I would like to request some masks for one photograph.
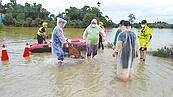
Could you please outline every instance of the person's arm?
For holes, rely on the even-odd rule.
[[[83,34],[83,39],[86,40],[87,38],[87,30],[86,28]]]
[[[62,43],[65,43],[65,38],[62,32],[59,37],[59,38]]]
[[[105,33],[107,33],[105,31],[105,27],[103,26],[102,28]]]
[[[118,52],[122,49],[123,44],[126,39],[126,34],[122,33],[120,33],[118,39],[118,41],[116,45],[116,48],[113,53],[112,56],[115,57]]]
[[[65,38],[63,33],[61,29],[60,31],[60,28],[56,27],[55,30],[56,34],[58,38],[62,44],[65,42]]]
[[[118,41],[116,47],[116,48],[112,54],[112,55],[114,58],[121,49],[123,44],[123,41]]]
[[[112,49],[114,50],[116,46],[118,36],[120,33],[120,29],[118,29],[115,34],[113,45]]]
[[[44,37],[47,37],[47,35],[45,31],[43,34]]]
[[[46,37],[47,36],[46,31],[47,30],[43,27],[41,30],[42,34],[42,36]]]
[[[113,41],[114,46],[116,46],[118,36],[120,32],[120,30],[119,28],[116,32],[114,39],[114,43]]]
[[[105,40],[106,34],[102,28],[100,26],[99,29],[100,35],[101,35],[103,40]]]

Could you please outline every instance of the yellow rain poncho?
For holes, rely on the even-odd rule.
[[[143,28],[142,27],[138,36],[139,44],[140,42],[140,47],[146,48],[149,47],[149,43],[152,36],[151,37],[152,33],[151,35],[152,31],[152,28],[151,30],[146,24]]]

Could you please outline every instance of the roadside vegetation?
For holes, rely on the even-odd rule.
[[[169,46],[170,47],[166,46],[165,46],[156,50],[152,51],[147,51],[147,53],[154,56],[168,58],[172,58],[173,60],[173,45]],[[107,42],[105,46],[109,48],[112,48],[113,46],[113,44],[109,42]]]
[[[166,28],[173,28],[173,24],[169,24],[165,22],[159,21],[158,22],[152,23],[148,23],[148,26],[151,28],[161,28],[159,29]],[[140,23],[134,23],[133,26],[135,28],[141,28],[141,27]]]
[[[169,47],[167,47],[165,46],[154,51],[149,51],[148,53],[154,56],[162,57],[169,58],[173,58],[173,45]]]

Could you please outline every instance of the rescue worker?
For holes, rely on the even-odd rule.
[[[103,41],[104,41],[101,35],[102,34],[99,34],[99,38],[98,49],[102,50],[100,49],[101,47],[103,51],[104,49]],[[100,20],[99,25],[103,30],[105,33],[105,29],[103,25],[103,21],[102,23]]]
[[[38,44],[41,44],[45,42],[45,38],[47,37],[46,30],[48,23],[47,22],[43,22],[42,27],[41,26],[37,32],[37,36]]]
[[[132,80],[132,76],[133,76],[132,72],[133,62],[134,58],[137,57],[138,51],[137,52],[138,48],[138,45],[136,40],[136,36],[134,32],[131,29],[131,23],[128,21],[124,21],[123,25],[121,27],[122,32],[119,35],[117,42],[116,48],[112,54],[113,57],[117,57],[119,61],[115,64],[122,66],[122,78],[121,76],[122,81]]]
[[[142,20],[141,24],[142,28],[141,28],[139,33],[138,38],[140,45],[140,50],[139,48],[140,52],[140,59],[143,61],[145,61],[146,57],[146,53],[148,46],[149,48],[149,43],[152,36],[151,32],[152,34],[152,29],[150,29],[147,25],[147,21],[146,20]]]
[[[54,57],[58,60],[58,64],[62,64],[64,59],[64,58],[63,43],[64,45],[66,38],[65,40],[64,33],[63,28],[64,28],[67,22],[67,21],[61,18],[58,18],[57,21],[57,26],[53,29],[52,36],[52,53],[53,57]]]
[[[122,32],[120,28],[121,28],[121,27],[124,23],[125,20],[121,20],[119,24],[119,28],[117,30],[115,34],[113,45],[113,51],[116,47],[116,45],[118,37],[120,33],[121,32]]]
[[[105,34],[105,33],[101,27],[97,24],[97,20],[96,19],[92,19],[91,23],[90,24],[85,30],[83,34],[83,39],[87,40],[86,41],[86,46],[87,54],[87,58],[91,58],[90,59],[94,58],[95,55],[97,55],[98,46],[99,38],[99,33],[103,38],[104,39],[106,35]]]

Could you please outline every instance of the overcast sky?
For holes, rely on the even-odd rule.
[[[47,9],[47,11],[51,12],[51,13],[56,15],[60,12],[63,12],[70,7],[82,8],[85,5],[87,5],[91,7],[98,7],[97,3],[99,2],[101,3],[99,8],[101,11],[103,16],[107,15],[113,22],[118,23],[119,23],[119,21],[123,19],[127,20],[129,14],[134,14],[136,18],[135,22],[137,23],[144,19],[145,19],[149,22],[162,21],[173,24],[173,0],[16,0],[18,4],[20,4],[24,5],[26,1],[27,2],[31,4],[35,3],[36,2],[38,4],[42,4],[43,8]],[[2,0],[2,5],[6,4],[10,2],[10,0]]]

